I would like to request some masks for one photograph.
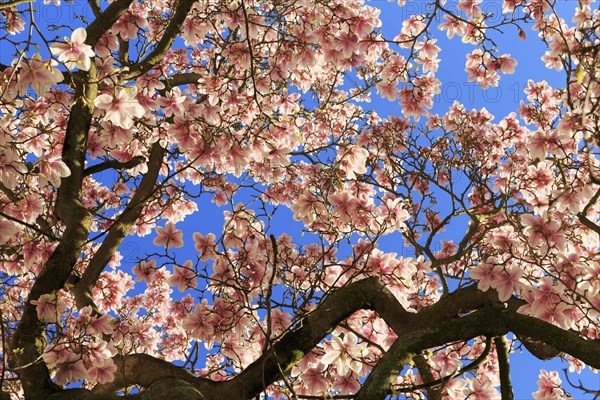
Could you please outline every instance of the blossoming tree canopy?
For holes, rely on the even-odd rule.
[[[63,16],[74,11],[59,1],[1,0],[2,62],[0,69],[0,233],[1,398],[42,400],[135,398],[145,400],[172,396],[197,399],[324,398],[382,399],[388,397],[472,399],[513,398],[508,354],[520,350],[540,359],[563,358],[575,370],[600,368],[599,143],[600,11],[588,0],[573,1],[569,12],[546,0],[504,0],[496,15],[484,9],[481,0],[436,1],[406,14],[392,37],[384,36],[378,9],[360,0],[119,0],[90,2],[68,25],[46,23],[37,11],[57,7]],[[433,109],[434,96],[440,91],[440,49],[444,35],[466,53],[464,78],[486,89],[521,67],[510,54],[510,40],[542,41],[548,47],[540,62],[562,78],[562,87],[533,79],[525,87],[526,98],[509,114],[492,116],[493,106],[470,110],[457,101],[442,112]],[[578,379],[547,368],[530,377],[537,384],[536,399],[564,398]],[[378,114],[370,99],[385,98],[398,112],[388,118]],[[123,259],[126,243],[144,243],[133,266]],[[222,228],[208,229],[213,206],[223,211]],[[595,390],[581,385],[578,389],[589,395]]]

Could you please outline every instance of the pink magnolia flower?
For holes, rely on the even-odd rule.
[[[39,320],[45,322],[57,322],[60,317],[66,310],[66,306],[64,302],[58,299],[55,294],[43,294],[36,300],[31,300],[31,304],[36,305],[36,309]]]
[[[104,121],[102,124],[102,133],[101,137],[102,141],[102,145],[108,144],[109,146],[117,148],[127,146],[133,139],[133,133],[130,129],[126,129],[108,122]]]
[[[135,1],[130,7],[129,11],[121,16],[118,21],[112,25],[111,32],[125,39],[136,39],[140,28],[145,28],[148,26],[147,13],[147,9],[138,5]]]
[[[557,200],[555,204],[557,210],[563,212],[568,210],[570,213],[575,214],[579,213],[585,206],[587,203],[586,199],[592,196],[587,196],[588,188],[587,186],[582,190],[578,190],[568,189],[563,191],[555,190],[553,194]]]
[[[576,321],[581,319],[570,305],[563,303],[555,302],[557,303],[549,304],[544,310],[538,310],[537,317],[548,322],[554,323],[564,329],[568,329]]]
[[[63,343],[56,345],[47,345],[42,355],[43,360],[49,368],[55,368],[57,363],[64,358],[67,351]]]
[[[449,399],[458,399],[462,397],[458,397],[463,394],[466,388],[466,384],[465,380],[461,379],[452,379],[445,384],[444,388]]]
[[[518,62],[514,59],[510,58],[510,54],[506,54],[497,58],[496,63],[497,68],[503,73],[506,74],[512,74],[515,72],[515,68]]]
[[[465,390],[465,393],[469,395],[468,399],[481,400],[495,400],[500,398],[500,393],[493,387],[492,382],[486,379],[482,381],[478,379],[473,379],[470,384],[472,390]]]
[[[482,291],[487,291],[490,287],[491,282],[494,276],[499,272],[500,266],[495,264],[499,261],[494,257],[490,257],[486,263],[482,263],[478,265],[471,269],[470,275],[472,279],[478,280],[478,289]]]
[[[563,290],[559,287],[554,285],[552,280],[548,277],[542,277],[540,280],[538,289],[534,289],[533,301],[531,305],[531,309],[532,315],[538,316],[546,311],[547,309],[552,308],[560,302],[560,295]]]
[[[358,374],[362,369],[362,363],[357,359],[362,356],[365,348],[363,344],[357,344],[357,337],[352,331],[344,334],[343,340],[339,335],[333,337],[329,348],[321,359],[320,361],[325,365],[335,364],[338,375],[345,375],[348,371],[350,369]]]
[[[387,199],[385,203],[381,204],[378,208],[379,215],[385,219],[389,227],[390,231],[397,230],[402,230],[406,226],[405,222],[411,217],[405,207],[405,202],[399,198],[394,199]]]
[[[365,174],[367,171],[366,163],[369,155],[369,153],[367,149],[356,146],[351,146],[342,158],[341,162],[342,166],[340,167],[345,171],[347,179],[357,179],[356,174]]]
[[[87,331],[91,334],[111,334],[113,331],[113,327],[114,319],[109,315],[101,315],[103,316],[93,318],[88,327],[87,326]]]
[[[564,235],[561,231],[561,223],[555,219],[546,220],[542,217],[538,217],[528,214],[526,214],[521,217],[521,222],[525,227],[524,232],[528,237],[530,245],[539,247],[542,252],[547,252],[549,248],[553,246],[562,251],[564,250],[566,243],[566,239]]]
[[[431,357],[431,361],[435,368],[439,370],[441,376],[447,376],[455,372],[460,367],[461,363],[458,353],[451,351],[445,350],[441,350]]]
[[[339,218],[339,221],[343,224],[347,224],[351,222],[353,216],[360,205],[359,200],[348,191],[342,191],[337,193],[329,195],[328,199],[331,204],[336,207],[333,212],[334,215]]]
[[[165,114],[165,116],[173,116],[171,115],[181,116],[184,111],[184,103],[187,97],[181,94],[181,90],[177,87],[170,91],[166,92],[165,96],[158,98],[158,103]]]
[[[273,334],[277,334],[281,333],[291,325],[291,321],[292,315],[284,312],[278,309],[271,309],[271,321]]]
[[[137,90],[134,88],[127,87],[129,88],[118,88],[116,95],[106,94],[99,95],[94,101],[97,108],[105,111],[104,121],[109,121],[116,125],[129,130],[133,124],[133,118],[140,118],[144,116],[145,112],[144,108],[139,103],[135,97]]]
[[[183,292],[188,288],[195,288],[197,285],[196,278],[195,280],[196,275],[193,269],[193,264],[191,260],[187,260],[183,266],[175,266],[173,274],[168,280],[168,284],[171,286],[178,286],[178,291]]]
[[[570,356],[568,356],[564,359],[569,363],[569,371],[571,372],[575,372],[575,371],[579,374],[585,368],[585,364],[582,361]]]
[[[55,156],[50,156],[43,160],[39,165],[40,169],[39,182],[42,187],[48,182],[55,186],[59,186],[62,178],[70,176],[71,172],[68,167],[63,160]]]
[[[399,91],[401,109],[403,114],[406,118],[414,117],[415,121],[419,121],[421,116],[429,115],[428,114],[427,108],[431,108],[432,102],[429,96],[425,96],[415,91],[411,87],[405,86],[405,88]]]
[[[45,204],[43,199],[32,194],[30,194],[20,202],[19,207],[19,218],[26,222],[33,223],[39,215],[43,212]]]
[[[114,381],[114,374],[118,368],[110,358],[109,359],[105,359],[103,363],[99,365],[94,365],[90,368],[89,373],[91,380],[100,384]]]
[[[336,379],[332,387],[335,390],[340,391],[340,394],[344,394],[342,395],[353,393],[357,393],[361,387],[361,386],[357,378],[356,374],[350,372],[343,376]]]
[[[398,82],[396,80],[392,81],[387,80],[383,80],[377,84],[376,88],[378,92],[382,98],[386,98],[387,100],[392,101],[396,100],[398,92],[397,86]]]
[[[438,41],[435,39],[430,39],[420,42],[416,43],[415,49],[419,51],[419,57],[424,58],[435,59],[441,48],[434,44]]]
[[[303,221],[306,226],[310,226],[316,220],[319,215],[325,215],[326,211],[325,207],[318,197],[313,194],[309,190],[305,190],[303,193],[296,197],[295,201],[290,208],[294,213],[294,219],[297,221]]]
[[[10,240],[18,231],[17,227],[10,221],[4,219],[0,219],[0,244],[3,244]]]
[[[443,19],[444,17],[445,22],[441,23],[438,28],[441,32],[442,31],[446,30],[448,39],[452,39],[455,35],[462,36],[465,31],[465,23],[461,22],[458,18],[450,15],[444,14]]]
[[[515,243],[515,236],[514,229],[510,226],[504,226],[506,227],[501,227],[491,232],[491,236],[490,241],[493,246],[503,251],[509,251],[514,247]]]
[[[559,377],[558,372],[554,371],[549,372],[543,369],[539,373],[539,379],[537,382],[538,386],[538,390],[532,393],[533,398],[536,400],[542,400],[560,398],[564,395],[564,390],[560,386],[562,381]]]
[[[258,342],[253,342],[244,337],[238,338],[237,335],[226,336],[221,346],[221,350],[224,355],[234,361],[234,363],[238,364],[243,368],[249,365],[259,357],[260,345]]]
[[[61,359],[56,364],[56,374],[55,379],[57,384],[62,385],[66,383],[72,383],[80,380],[89,378],[89,375],[81,358],[81,356],[70,352],[65,352],[61,354]]]
[[[88,356],[91,363],[96,366],[100,366],[106,364],[106,360],[109,360],[113,357],[119,352],[117,348],[111,343],[103,340],[100,340],[95,342],[90,343],[88,350]]]
[[[49,60],[43,61],[40,55],[36,52],[31,59],[21,63],[16,88],[19,95],[25,95],[30,85],[38,96],[45,95],[49,88],[62,81],[64,78],[63,74],[55,67],[57,62]]]
[[[322,395],[326,392],[329,382],[325,375],[323,371],[317,367],[308,368],[302,372],[301,377],[302,381],[306,386],[307,394],[318,395]]]
[[[65,43],[56,43],[49,47],[53,55],[58,56],[58,60],[64,63],[69,70],[76,68],[87,71],[91,68],[91,57],[95,56],[93,49],[85,43],[88,34],[84,28],[77,28],[72,34],[70,39],[64,36]]]
[[[139,265],[133,267],[132,272],[137,275],[136,282],[143,280],[147,283],[151,283],[156,272],[156,260],[151,260],[147,262],[142,260]]]
[[[193,233],[193,239],[195,243],[195,248],[200,254],[200,261],[206,261],[209,259],[216,259],[216,247],[215,242],[216,236],[212,232],[205,236],[197,232]]]
[[[490,286],[498,291],[500,301],[507,301],[511,297],[513,292],[520,288],[521,284],[519,282],[523,271],[518,266],[510,265],[505,267],[491,277]]]
[[[355,52],[359,42],[357,35],[353,33],[344,32],[339,34],[337,38],[338,40],[336,44],[338,49],[343,55],[345,57],[349,57]]]
[[[211,313],[211,310],[208,308],[206,298],[201,303],[196,305],[193,312],[187,315],[184,319],[182,325],[183,329],[189,332],[191,336],[202,340],[206,342],[206,347],[211,349],[212,345],[214,332],[214,327],[216,324],[216,315]]]
[[[183,247],[183,232],[180,230],[175,228],[175,224],[168,222],[165,228],[160,227],[156,227],[157,237],[153,241],[154,245],[160,246],[165,245],[166,248],[174,247],[179,248]]]
[[[464,11],[467,16],[472,17],[479,17],[482,13],[482,9],[477,5],[483,2],[480,0],[461,0],[456,7],[457,10]]]

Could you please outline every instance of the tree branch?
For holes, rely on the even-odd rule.
[[[126,162],[122,162],[115,160],[109,160],[89,167],[84,170],[84,175],[86,176],[101,172],[107,169],[111,169],[124,170],[131,169],[141,164],[147,160],[142,156],[137,156]]]
[[[117,368],[115,375],[115,379],[111,382],[97,385],[91,392],[99,394],[116,392],[125,387],[134,384],[144,387],[148,387],[154,382],[162,378],[169,377],[177,378],[190,383],[200,390],[206,390],[206,387],[216,385],[212,381],[195,376],[189,370],[176,366],[171,363],[151,356],[146,354],[132,354],[123,356],[117,356],[113,358]]]
[[[79,388],[74,389],[68,389],[58,393],[49,396],[47,400],[144,400],[143,393],[128,394],[124,395],[111,394],[107,393],[99,394],[95,394],[88,390]]]
[[[449,320],[431,322],[429,329],[421,329],[411,334],[399,336],[387,353],[383,355],[355,397],[355,400],[369,400],[384,399],[390,392],[392,384],[406,363],[422,350],[439,346],[448,343],[469,340],[482,334],[491,335],[505,334],[508,329],[503,320],[497,317],[497,307],[493,305],[488,305],[466,316]]]
[[[141,354],[121,356],[115,358],[118,368],[114,382],[96,386],[92,393],[100,394],[115,392],[124,386],[137,384],[146,387],[158,379],[167,376],[185,380],[207,398],[249,399],[257,395],[289,371],[303,356],[309,352],[342,321],[360,309],[370,309],[376,311],[397,334],[398,338],[372,371],[356,398],[373,400],[385,397],[389,392],[391,383],[410,359],[423,350],[454,342],[470,340],[478,336],[499,336],[511,331],[552,344],[595,368],[600,367],[600,341],[583,339],[573,332],[567,331],[535,318],[517,314],[516,309],[522,304],[522,300],[512,299],[507,303],[500,303],[495,291],[481,292],[474,286],[466,287],[444,297],[437,303],[417,313],[407,312],[378,278],[372,277],[351,284],[335,291],[322,301],[320,305],[300,321],[295,329],[290,330],[274,343],[271,349],[262,355],[236,377],[228,381],[213,381],[194,376],[188,371],[165,361]]]
[[[93,13],[96,18],[100,17],[102,13],[102,11],[99,4],[99,0],[88,0],[88,4],[92,10]]]
[[[494,337],[494,342],[498,358],[501,392],[501,400],[514,400],[514,398],[510,375],[509,355],[505,336]]]
[[[163,35],[151,53],[143,60],[131,66],[128,72],[123,75],[124,79],[127,80],[133,79],[147,72],[161,61],[179,33],[182,25],[196,0],[181,0],[176,7],[172,20],[168,24]]]
[[[581,223],[592,230],[600,236],[600,226],[599,226],[590,220],[584,213],[581,212],[577,214],[577,215]]]
[[[148,164],[148,170],[144,175],[134,195],[122,213],[109,229],[106,237],[97,251],[90,261],[88,266],[82,276],[73,289],[78,308],[80,309],[88,305],[93,305],[92,296],[92,288],[112,256],[128,233],[131,227],[139,217],[142,211],[153,191],[161,168],[165,150],[157,141],[152,146],[150,153]]]
[[[29,3],[33,1],[34,0],[13,0],[8,2],[2,3],[0,3],[0,10],[6,9],[7,8],[14,7],[17,5],[24,3]]]
[[[183,73],[179,74],[175,74],[165,79],[164,81],[166,88],[170,88],[187,84],[197,84],[202,75],[197,73]]]
[[[413,359],[413,361],[423,379],[422,379],[424,383],[427,394],[427,398],[433,400],[442,400],[441,393],[444,386],[437,387],[432,384],[435,380],[435,379],[431,371],[431,368],[427,362],[427,360],[423,354],[417,354]]]
[[[104,12],[87,27],[87,37],[85,43],[93,47],[104,33],[113,26],[116,21],[127,11],[133,0],[116,0],[108,6]]]
[[[483,363],[489,354],[492,346],[491,347],[492,340],[488,337],[486,340],[485,347],[482,353],[474,360],[466,366],[461,368],[460,370],[447,376],[442,377],[430,382],[412,386],[408,387],[399,387],[395,388],[394,392],[405,392],[403,393],[411,392],[422,389],[426,389],[438,385],[444,384],[452,379],[476,368]]]
[[[37,315],[36,308],[30,301],[38,299],[41,295],[51,293],[63,287],[80,255],[91,228],[92,220],[90,212],[81,203],[83,175],[88,134],[94,109],[94,100],[97,94],[97,79],[95,67],[93,63],[89,71],[76,73],[74,100],[67,126],[62,153],[62,159],[70,171],[70,175],[61,179],[61,183],[56,197],[55,214],[66,224],[61,242],[57,246],[35,281],[23,309],[23,314],[9,342],[9,351],[10,367],[16,368],[27,400],[44,400],[60,388],[51,381],[49,372],[44,362],[39,360],[40,356],[35,343],[41,334],[42,327]]]
[[[536,318],[520,314],[516,312],[505,312],[503,316],[506,320],[511,331],[518,334],[529,337],[535,340],[549,345],[582,361],[588,365],[596,369],[600,368],[600,339],[593,340],[581,338],[576,332],[564,330],[556,326]]]

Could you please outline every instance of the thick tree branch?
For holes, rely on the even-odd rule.
[[[148,387],[154,382],[162,378],[168,377],[172,377],[180,379],[190,383],[201,390],[206,390],[207,388],[216,385],[212,381],[200,378],[194,375],[186,369],[176,366],[169,362],[144,354],[133,354],[124,356],[116,356],[113,360],[117,367],[114,380],[108,383],[97,385],[92,392],[96,394],[110,393],[115,392],[129,385],[136,384],[144,387]]]
[[[102,13],[102,11],[99,4],[99,0],[88,0],[88,4],[92,10],[93,13],[96,18],[100,17]]]
[[[435,400],[441,400],[441,395],[442,387],[438,387],[431,384],[436,380],[432,373],[431,368],[427,362],[426,357],[422,354],[418,354],[412,359],[423,379],[424,384],[426,385],[425,389],[427,394],[428,399]]]
[[[442,377],[430,382],[412,386],[408,387],[399,387],[395,388],[394,392],[401,392],[406,393],[411,392],[422,389],[426,390],[437,385],[441,385],[446,383],[452,379],[476,368],[483,363],[489,354],[492,346],[492,341],[490,338],[486,338],[486,341],[484,350],[477,358],[467,365],[454,373],[447,376]]]
[[[443,321],[432,321],[428,329],[421,329],[408,335],[399,336],[387,353],[383,355],[355,397],[356,400],[372,400],[383,399],[389,394],[394,381],[407,362],[422,350],[439,346],[448,343],[469,340],[482,334],[490,335],[498,335],[506,333],[507,329],[501,318],[495,318],[498,309],[493,305],[484,307],[464,317]]]
[[[143,394],[139,393],[123,395],[111,394],[107,393],[99,394],[95,394],[90,391],[85,389],[78,388],[76,389],[68,389],[58,393],[49,396],[47,400],[143,400]]]
[[[444,298],[438,303],[416,314],[407,312],[379,279],[374,277],[359,281],[335,291],[328,297],[313,311],[304,318],[298,326],[274,343],[272,349],[260,357],[235,378],[227,382],[196,381],[197,388],[208,398],[226,398],[245,399],[257,395],[281,376],[281,372],[288,373],[298,360],[310,351],[342,321],[357,311],[363,309],[374,309],[399,336],[429,328],[431,324],[449,319],[468,311],[497,301],[497,294],[492,291],[485,293],[477,290],[475,286],[467,287]],[[147,357],[125,356],[126,368],[119,368],[118,372],[125,371],[127,379],[120,377],[112,384],[99,385],[94,391],[105,393],[117,390],[125,383],[145,386],[151,382],[144,376],[139,376],[126,371],[147,370],[146,366],[152,364],[152,369],[166,376],[182,376],[174,374],[189,374],[163,361],[149,362]]]
[[[398,334],[402,334],[402,330],[410,321],[412,314],[403,309],[390,291],[376,278],[368,278],[335,291],[328,297],[313,311],[303,319],[298,327],[284,335],[280,340],[273,344],[272,350],[264,354],[233,380],[223,383],[223,392],[227,398],[235,398],[244,399],[249,398],[257,394],[277,379],[279,375],[279,369],[285,373],[289,372],[296,362],[309,352],[342,321],[360,309],[374,309],[387,321],[389,326]]]
[[[226,382],[215,383],[204,380],[195,382],[197,388],[208,398],[225,398],[246,399],[256,395],[279,378],[282,372],[288,373],[296,362],[309,352],[344,319],[361,309],[374,309],[399,336],[429,328],[431,324],[451,318],[486,304],[497,302],[497,295],[492,291],[485,293],[478,291],[475,286],[465,288],[444,298],[438,303],[416,314],[407,312],[388,289],[376,278],[368,278],[336,290],[313,311],[303,319],[299,326],[285,334],[279,341],[275,342],[271,350],[264,354],[235,378]],[[109,384],[98,386],[95,391],[108,392],[115,390],[124,383],[145,385],[149,383],[145,377],[129,374],[130,381],[120,379],[116,385]],[[124,371],[147,370],[144,366],[151,362],[144,358],[125,356],[128,364]],[[160,367],[164,361],[159,361],[152,364],[152,369],[168,375],[179,373],[169,364],[164,368]]]
[[[376,278],[368,278],[336,290],[302,320],[295,329],[287,332],[264,354],[233,379],[217,382],[193,376],[187,370],[147,355],[127,355],[114,358],[118,368],[115,381],[97,386],[92,392],[96,394],[113,393],[124,386],[136,384],[147,387],[157,379],[167,377],[183,379],[209,399],[227,398],[232,399],[250,399],[289,372],[295,363],[311,350],[342,321],[360,309],[370,309],[376,311],[397,334],[398,338],[374,369],[356,398],[372,400],[382,398],[389,393],[391,383],[407,362],[421,351],[453,342],[470,340],[479,336],[501,336],[511,331],[549,343],[596,368],[600,367],[600,341],[587,340],[580,337],[574,332],[567,331],[532,317],[521,315],[515,311],[523,302],[513,298],[507,303],[499,303],[495,291],[479,292],[474,285],[461,289],[443,298],[437,303],[417,313],[406,312],[385,285]]]
[[[585,214],[580,212],[577,215],[581,223],[587,227],[592,230],[600,236],[600,226],[599,226],[590,220]]]
[[[511,331],[518,334],[529,337],[535,340],[549,345],[582,361],[588,365],[596,369],[600,368],[600,340],[587,340],[580,337],[576,332],[564,330],[556,326],[533,317],[520,314],[516,312],[507,312],[502,315],[506,320]]]
[[[123,212],[108,230],[108,234],[95,254],[90,261],[88,266],[82,276],[73,289],[77,305],[80,309],[88,305],[93,305],[91,290],[105,267],[128,233],[131,227],[139,217],[150,196],[153,192],[166,150],[156,141],[151,148],[148,164],[148,170],[143,177],[134,195]]]
[[[85,43],[93,47],[104,33],[113,26],[114,23],[127,11],[133,0],[116,0],[108,6],[104,12],[87,27],[87,37]]]
[[[547,344],[522,335],[517,335],[517,337],[527,350],[537,358],[541,360],[548,360],[558,356],[560,353],[560,351],[551,346]]]
[[[289,372],[293,365],[309,352],[344,319],[356,311],[366,308],[376,308],[390,320],[395,318],[397,323],[391,322],[399,330],[403,319],[411,314],[404,310],[389,290],[376,278],[369,278],[344,287],[334,292],[303,320],[298,327],[287,333],[273,345],[272,351],[268,351],[231,381],[216,383],[210,381],[194,379],[197,388],[203,392],[207,398],[220,398],[243,399],[252,397],[279,378],[279,367],[285,373]],[[152,369],[162,375],[182,377],[182,369],[160,360],[151,361],[146,357],[125,356],[124,368],[118,368],[118,372],[124,371],[127,379],[119,377],[118,382],[145,385],[149,383],[145,376],[130,373],[145,365],[152,365]],[[96,392],[110,392],[119,386],[112,384],[98,385]]]
[[[510,376],[509,353],[509,349],[508,349],[505,336],[502,336],[494,338],[494,342],[498,358],[502,400],[513,400],[514,398],[512,386]]]
[[[9,342],[11,367],[16,368],[22,383],[26,398],[33,400],[45,400],[52,393],[60,389],[51,380],[47,366],[39,359],[40,355],[36,347],[36,340],[41,334],[41,323],[38,318],[35,306],[30,302],[45,294],[49,294],[62,288],[70,275],[90,232],[92,220],[90,212],[82,205],[82,185],[88,134],[94,109],[94,100],[97,94],[97,79],[95,66],[93,64],[88,72],[79,71],[76,75],[74,101],[67,126],[62,153],[62,159],[70,171],[70,175],[61,179],[61,184],[58,190],[55,211],[56,215],[64,222],[65,227],[62,239],[44,266],[33,286],[24,307],[22,316]]]
[[[383,399],[389,395],[393,383],[404,367],[407,364],[416,356],[416,352],[411,353],[409,348],[412,346],[405,340],[398,338],[390,348],[378,362],[354,398],[357,400],[372,400]]]
[[[119,50],[118,48],[119,60],[122,65],[128,65],[130,64],[129,55],[129,41],[125,39],[121,38],[119,38]]]

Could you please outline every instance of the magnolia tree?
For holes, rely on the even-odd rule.
[[[481,0],[436,1],[403,16],[393,38],[382,35],[379,10],[358,0],[139,0],[90,1],[64,25],[44,23],[38,16],[41,7],[73,14],[73,6],[56,0],[45,5],[15,0],[0,2],[3,63],[0,67],[0,287],[2,399],[287,399],[348,398],[512,399],[509,353],[523,350],[540,359],[563,358],[575,370],[600,368],[600,210],[599,123],[600,12],[587,0],[572,1],[570,15],[562,15],[552,0],[504,0],[496,15],[483,10]],[[502,75],[513,73],[517,62],[496,43],[502,32],[502,41],[540,40],[548,46],[541,62],[564,76],[562,88],[530,79],[525,88],[526,99],[511,114],[495,117],[484,108],[470,110],[457,102],[438,114],[432,112],[434,97],[440,90],[437,36],[446,35],[467,52],[464,77],[485,88],[497,86]],[[541,370],[534,399],[570,397],[559,372]],[[147,241],[134,266],[123,261],[124,245],[135,236]],[[204,224],[211,200],[223,211],[223,228],[211,233]],[[368,102],[377,96],[397,105],[397,115],[384,118]],[[567,375],[567,379],[590,396],[597,393]],[[193,221],[198,232],[180,229]]]

